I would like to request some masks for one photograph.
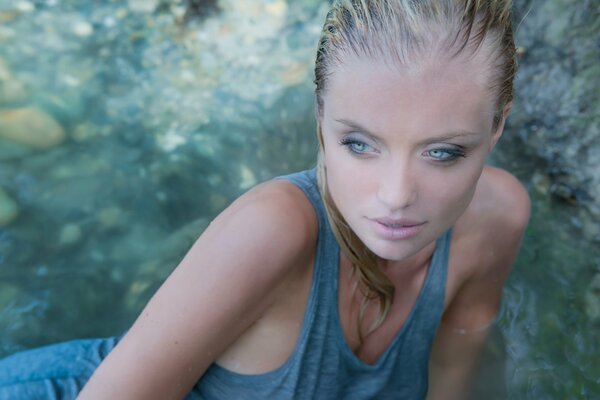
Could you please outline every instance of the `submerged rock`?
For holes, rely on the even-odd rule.
[[[600,274],[596,274],[592,280],[584,296],[585,305],[585,309],[587,316],[591,319],[595,321],[600,319]]]
[[[155,11],[159,4],[159,0],[128,0],[129,9],[135,12],[147,13],[151,13]]]
[[[72,224],[67,224],[62,227],[59,234],[59,244],[63,246],[67,246],[72,245],[77,243],[81,240],[82,236],[82,231],[80,227],[76,224],[70,223]]]
[[[217,0],[187,0],[186,3],[187,8],[184,16],[184,20],[189,20],[196,17],[203,17],[217,10],[218,8],[217,4]]]
[[[0,227],[7,225],[14,220],[18,216],[19,212],[18,206],[14,200],[0,187]]]
[[[14,76],[6,62],[0,57],[0,106],[8,106],[20,104],[26,102],[29,96],[26,86],[23,82]]]
[[[35,107],[29,107],[11,110],[0,111],[0,137],[7,139],[26,146],[37,149],[47,149],[56,146],[63,142],[66,136],[63,128],[54,118],[43,111]]]
[[[86,37],[91,35],[94,31],[93,27],[92,26],[89,22],[85,21],[76,21],[72,26],[72,30],[75,35],[81,37]]]
[[[29,154],[33,151],[30,148],[6,139],[0,138],[0,161],[2,161],[20,158]]]

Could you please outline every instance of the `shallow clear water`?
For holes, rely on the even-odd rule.
[[[82,1],[0,2],[0,133],[0,187],[19,211],[17,219],[0,229],[0,355],[38,345],[75,338],[114,335],[126,329],[147,300],[206,225],[227,204],[250,186],[276,175],[313,166],[316,150],[312,103],[311,64],[325,8],[320,1],[257,0],[241,2],[221,1],[221,14],[183,23],[181,8],[164,6],[178,2],[105,2],[91,7]],[[480,398],[596,398],[600,396],[600,350],[595,335],[599,326],[585,313],[585,294],[593,276],[600,270],[600,251],[582,238],[574,207],[554,201],[536,189],[534,176],[539,164],[509,132],[493,162],[512,170],[526,183],[534,200],[532,221],[525,238],[523,250],[507,285],[500,319],[488,344],[478,385]],[[23,123],[13,112],[24,109],[28,120],[51,118],[59,127],[51,145],[43,128],[24,146],[7,139],[7,125],[16,132]],[[158,7],[151,13],[143,9],[155,3]]]

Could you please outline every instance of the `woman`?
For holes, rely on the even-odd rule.
[[[320,152],[317,168],[264,183],[244,194],[212,222],[122,339],[72,342],[14,356],[0,365],[0,395],[27,399],[45,395],[74,396],[95,370],[80,395],[80,399],[261,398],[288,399],[387,399],[462,398],[476,354],[498,309],[503,284],[514,261],[529,215],[529,200],[524,188],[508,173],[483,164],[500,137],[511,106],[515,59],[509,0],[337,0],[333,5],[322,32],[315,68],[316,106]],[[428,394],[428,363],[433,377]]]

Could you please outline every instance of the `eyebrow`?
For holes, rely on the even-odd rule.
[[[463,130],[451,132],[438,136],[425,139],[422,143],[426,143],[441,142],[446,141],[460,137],[471,136],[479,136],[479,133]],[[359,131],[363,134],[369,137],[373,140],[377,142],[383,142],[379,137],[357,123],[350,120],[345,119],[341,118],[342,119],[334,119],[335,121],[345,125],[354,130]]]

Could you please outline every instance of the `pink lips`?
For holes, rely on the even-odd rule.
[[[388,240],[405,239],[415,236],[422,230],[426,222],[402,218],[403,219],[379,218],[374,219],[369,219],[374,226],[375,232],[381,237]]]

